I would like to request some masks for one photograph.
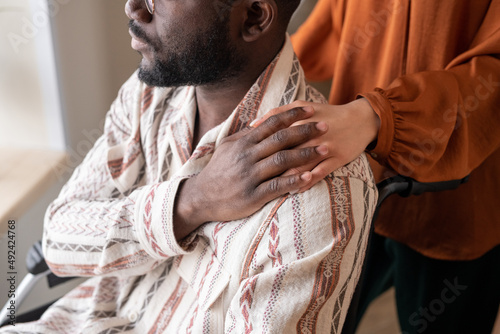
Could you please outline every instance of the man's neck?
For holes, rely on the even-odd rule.
[[[196,100],[198,107],[194,137],[194,148],[204,134],[214,127],[220,124],[226,120],[244,97],[258,76],[257,77],[245,80],[232,80],[221,85],[208,85],[196,87]]]
[[[248,91],[261,74],[282,48],[285,38],[279,44],[278,42],[270,53],[268,48],[265,53],[257,51],[249,57],[250,62],[241,74],[222,83],[218,84],[205,85],[196,87],[196,94],[198,109],[193,141],[193,147],[195,147],[204,134],[227,119],[244,97]],[[254,48],[254,50],[259,50],[263,48]]]

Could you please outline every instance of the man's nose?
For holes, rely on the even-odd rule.
[[[150,22],[152,20],[152,16],[147,9],[144,0],[128,0],[125,6],[125,12],[128,17],[132,20],[138,21],[146,23]]]

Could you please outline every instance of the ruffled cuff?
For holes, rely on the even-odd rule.
[[[174,208],[176,194],[180,183],[188,177],[177,177],[169,181],[143,188],[140,195],[137,199],[135,211],[136,231],[139,240],[145,251],[152,257],[159,260],[163,260],[169,257],[188,254],[193,248],[191,244],[195,240],[183,241],[181,246],[177,241],[174,232],[173,212]]]
[[[393,148],[395,133],[395,125],[393,113],[393,108],[388,98],[382,89],[377,88],[372,92],[361,94],[357,97],[363,97],[368,101],[380,119],[380,127],[377,142],[374,148],[368,151],[371,156],[380,163],[388,161],[389,156]],[[387,163],[383,164],[387,166]]]

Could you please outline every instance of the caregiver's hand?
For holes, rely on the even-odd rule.
[[[323,145],[328,147],[328,153],[319,164],[310,163],[289,170],[286,174],[295,174],[308,171],[312,171],[312,179],[308,184],[299,190],[304,191],[308,189],[335,170],[351,162],[364,152],[368,145],[376,140],[380,126],[380,119],[366,100],[363,98],[344,105],[334,105],[311,103],[303,101],[296,101],[289,105],[284,106],[272,110],[263,117],[251,125],[257,128],[266,118],[294,108],[309,106],[314,107],[314,115],[306,122],[323,121],[328,125],[328,132],[320,137],[314,138],[302,145],[306,146],[316,146]],[[302,120],[293,125],[303,124]]]

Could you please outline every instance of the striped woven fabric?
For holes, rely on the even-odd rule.
[[[195,149],[191,143],[196,111],[195,91],[192,87],[172,88],[151,88],[140,82],[135,74],[125,83],[107,116],[105,132],[47,211],[44,230],[44,251],[50,267],[58,275],[93,276],[58,301],[37,322],[2,328],[1,333],[293,333],[339,333],[358,278],[377,194],[370,168],[364,155],[330,175],[306,193],[284,196],[269,203],[256,213],[239,221],[206,223],[179,245],[173,234],[172,212],[177,189],[181,181],[199,173],[208,162],[222,139],[246,126],[254,119],[272,108],[299,99],[317,102],[326,102],[322,96],[306,84],[288,38],[284,48],[263,73],[228,119],[205,135]]]

